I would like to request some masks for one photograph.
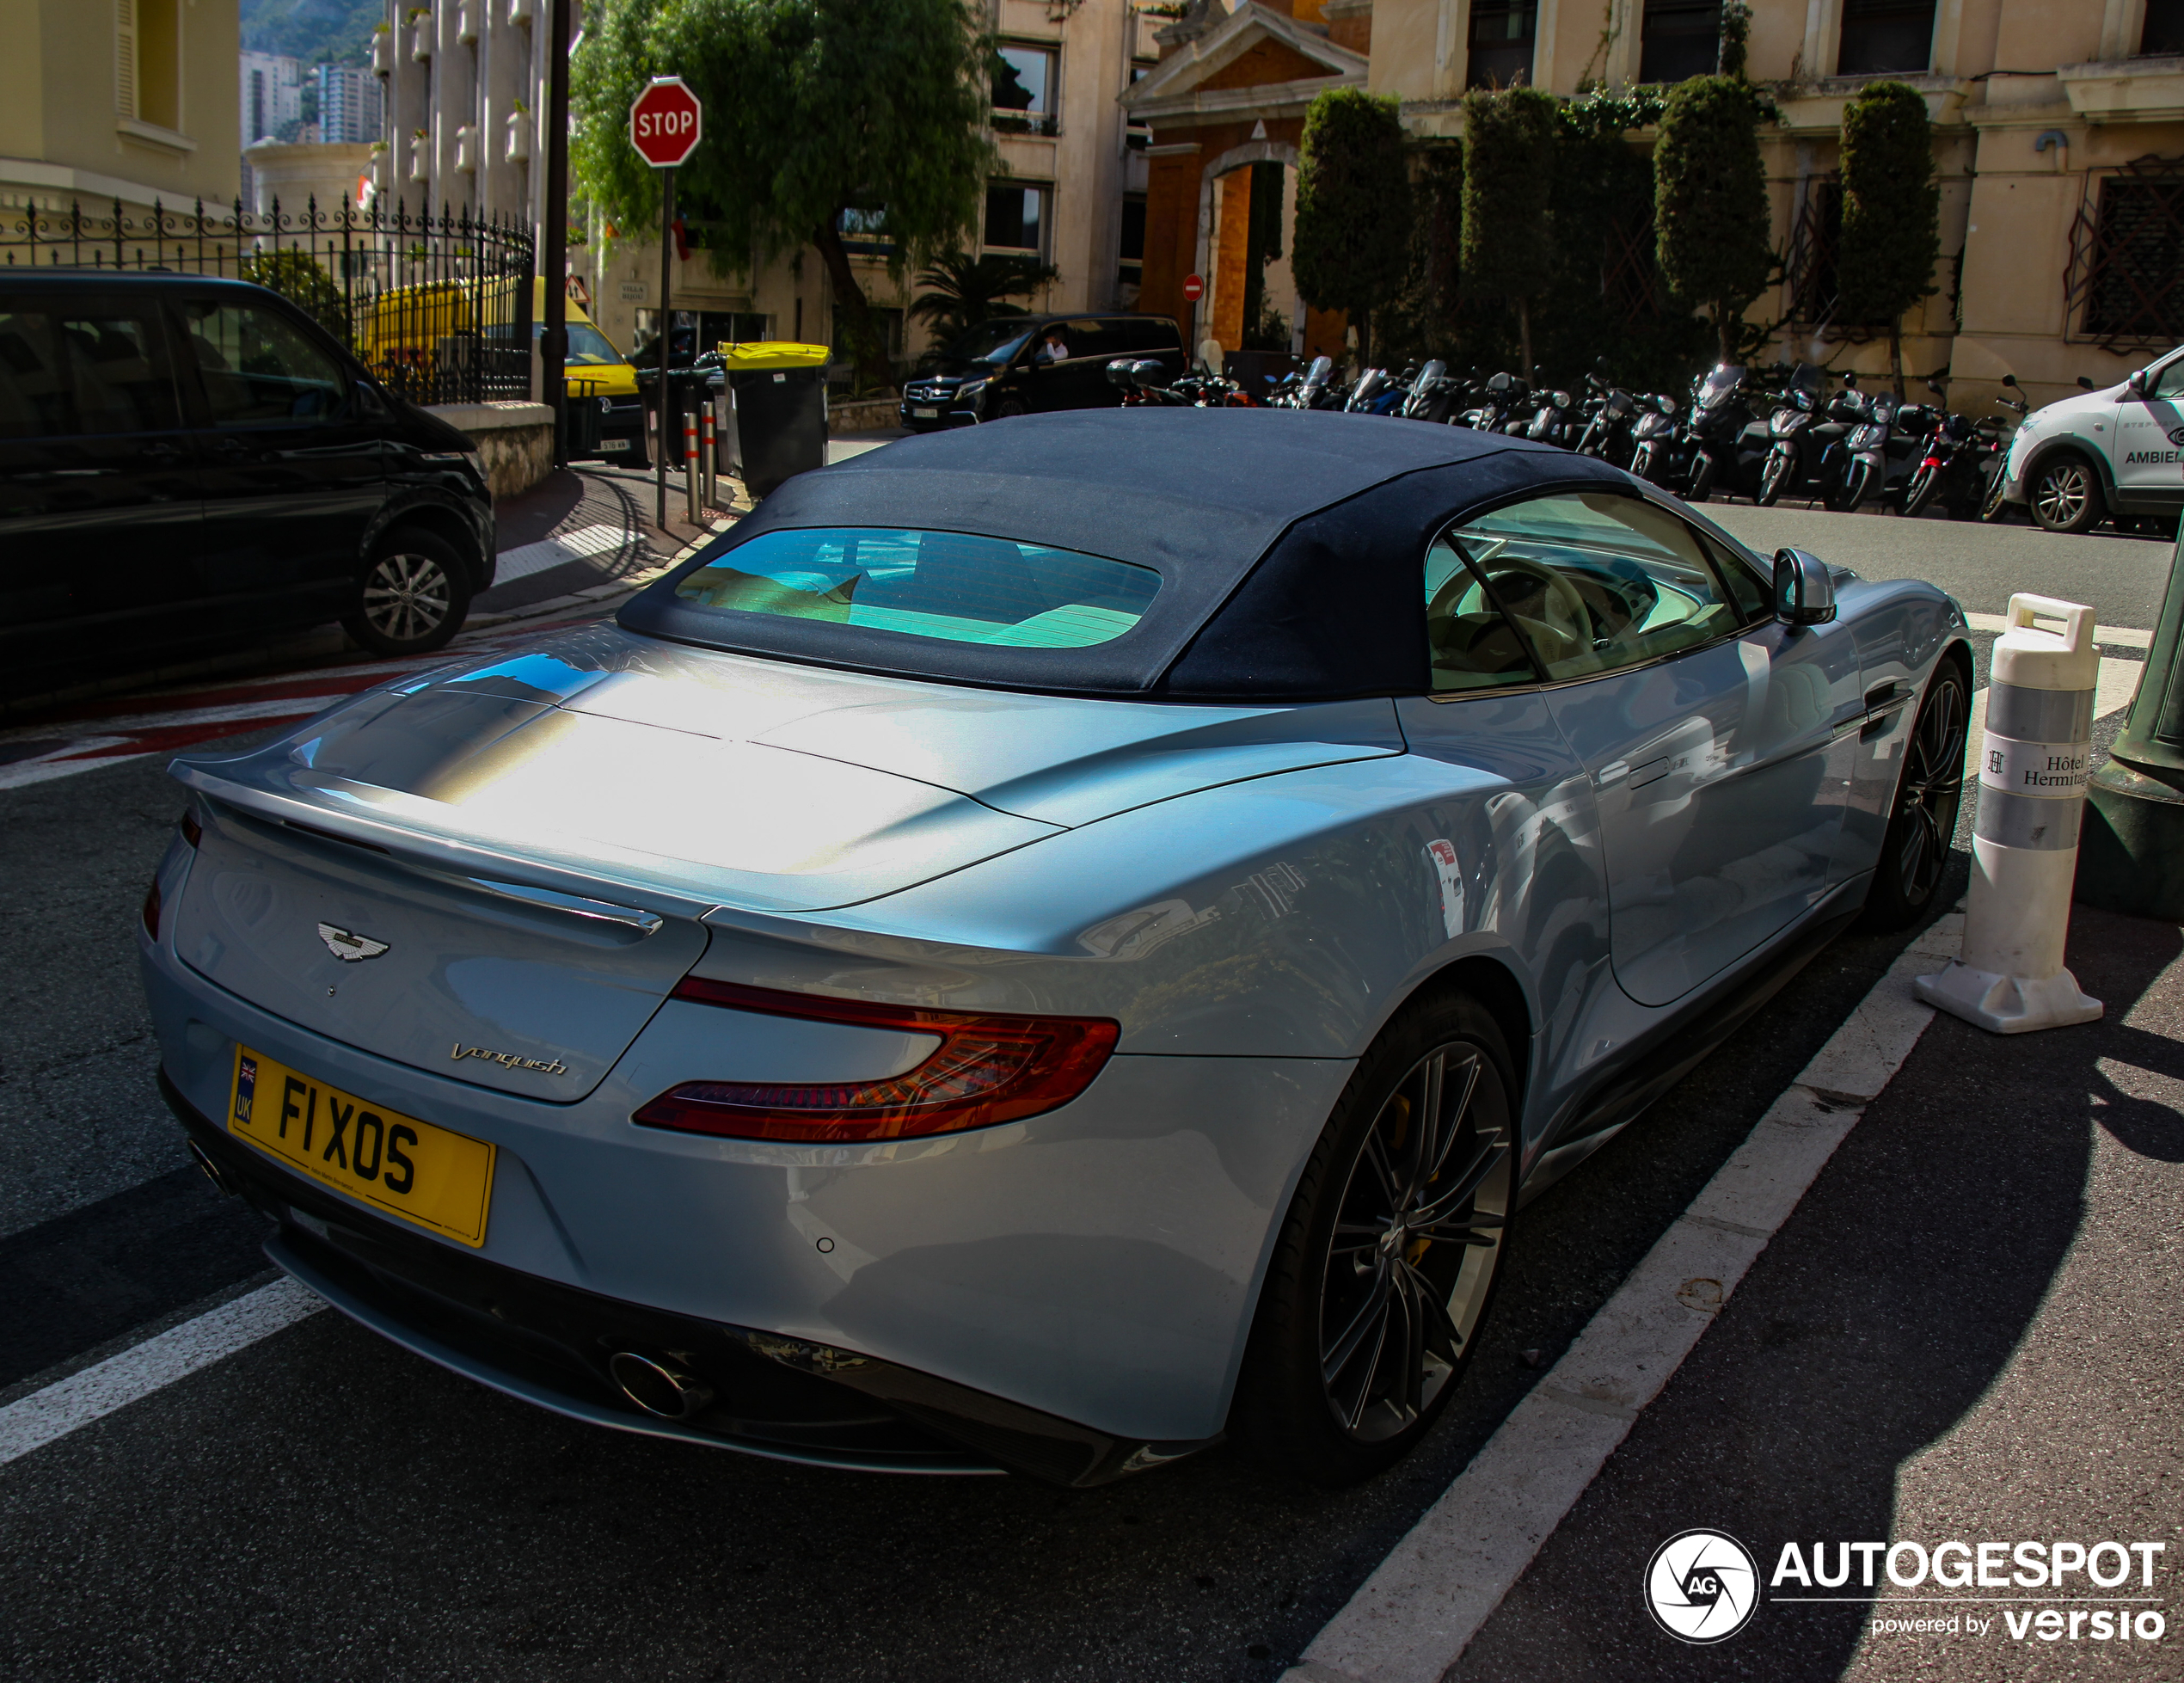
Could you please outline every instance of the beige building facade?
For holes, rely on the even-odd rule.
[[[50,214],[80,201],[84,214],[111,218],[117,199],[133,219],[154,204],[188,213],[201,199],[209,212],[230,212],[238,188],[238,15],[233,0],[113,0],[89,5],[63,0],[0,0],[0,35],[9,48],[0,58],[0,212],[12,226],[31,201]]]
[[[1133,129],[1118,98],[1158,52],[1151,34],[1166,20],[1139,15],[1128,0],[994,0],[990,13],[1007,70],[997,78],[994,137],[1004,170],[988,181],[976,249],[1032,255],[1056,267],[1057,278],[1026,303],[1034,310],[1071,311],[1133,307],[1139,286],[1146,167],[1142,128]],[[838,344],[832,290],[817,253],[809,249],[757,264],[717,265],[713,254],[695,248],[676,261],[670,310],[700,332],[701,341],[764,337]],[[659,282],[659,249],[655,238],[613,235],[596,217],[581,247],[571,250],[572,269],[590,292],[592,316],[624,348],[652,332]],[[887,326],[891,354],[906,361],[927,348],[923,329],[905,313],[917,288],[914,275],[891,276],[886,247],[844,227],[861,286]],[[847,378],[847,362],[837,359],[837,378]]]
[[[1762,129],[1785,279],[1751,307],[1751,319],[1779,323],[1782,353],[1870,372],[1886,366],[1886,337],[1832,320],[1832,246],[1842,108],[1865,83],[1885,77],[1906,81],[1923,93],[1935,124],[1942,250],[1932,298],[1905,323],[1906,366],[1921,374],[1948,370],[1963,402],[1990,395],[2012,373],[2039,403],[2072,393],[2081,374],[2105,386],[2184,337],[2184,8],[2175,0],[1754,0],[1748,74],[1775,89],[1783,121]],[[1673,79],[1710,64],[1718,13],[1689,0],[1374,0],[1369,88],[1400,97],[1408,126],[1421,135],[1457,134],[1466,87],[1518,79],[1568,95],[1590,81],[1614,86]]]

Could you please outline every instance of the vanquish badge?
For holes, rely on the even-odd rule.
[[[359,961],[377,957],[390,950],[388,943],[322,922],[316,925],[319,937],[334,956],[344,961]]]
[[[1655,1621],[1672,1637],[1694,1644],[1711,1644],[1738,1633],[1752,1617],[1758,1601],[1758,1570],[1753,1556],[1738,1541],[1724,1533],[1696,1528],[1678,1534],[1659,1546],[1648,1563],[1644,1585],[1645,1600]]]

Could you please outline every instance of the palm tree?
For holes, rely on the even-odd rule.
[[[909,316],[929,323],[937,344],[948,344],[967,329],[992,317],[1028,314],[1024,306],[1006,300],[1028,296],[1058,278],[1058,269],[1029,256],[988,255],[973,258],[957,249],[941,255],[917,277],[918,285],[925,290],[908,306]]]

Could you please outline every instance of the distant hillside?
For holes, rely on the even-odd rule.
[[[371,33],[386,15],[385,0],[240,0],[241,37],[243,49],[297,57],[306,64],[326,63],[361,66],[367,62]]]

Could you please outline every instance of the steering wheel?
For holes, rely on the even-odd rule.
[[[1583,599],[1568,580],[1557,570],[1536,561],[1505,553],[1495,557],[1491,579],[1504,572],[1513,572],[1537,580],[1544,589],[1549,612],[1544,623],[1579,649],[1591,647],[1591,617]]]

